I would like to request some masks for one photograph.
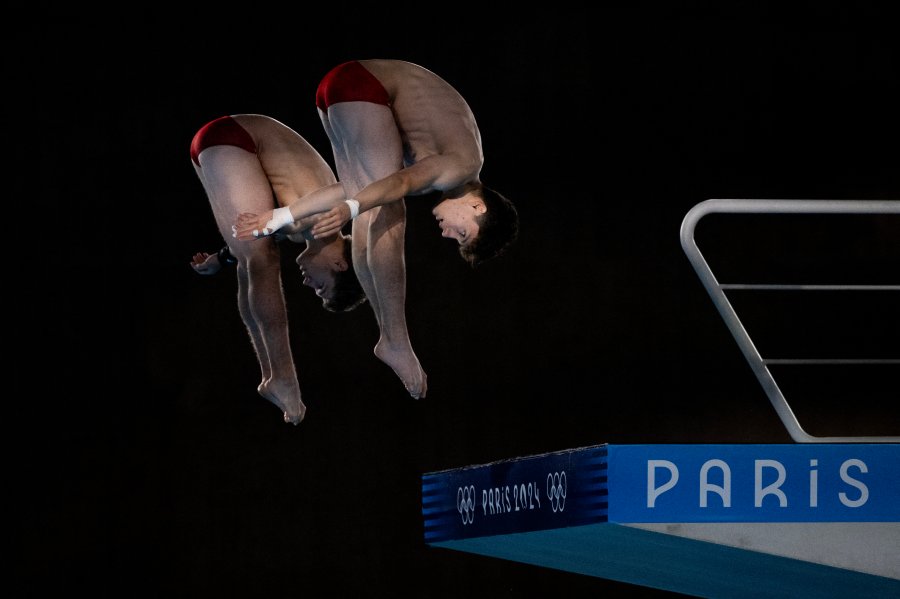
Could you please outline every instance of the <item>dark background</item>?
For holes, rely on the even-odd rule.
[[[12,26],[7,50],[10,148],[25,159],[14,175],[14,206],[26,210],[18,222],[25,234],[8,265],[31,276],[9,282],[24,304],[10,312],[11,354],[8,478],[14,507],[17,597],[85,591],[95,596],[291,597],[310,596],[643,596],[663,591],[429,547],[423,543],[419,484],[422,473],[601,443],[793,443],[679,247],[680,221],[692,206],[708,198],[899,199],[898,152],[900,84],[897,37],[885,11],[866,3],[800,3],[791,15],[758,3],[644,3],[626,11],[558,12],[498,18],[369,14],[335,8],[320,15],[222,15],[226,24],[148,14],[117,23],[49,17]],[[341,315],[327,313],[301,281],[293,260],[300,247],[283,247],[285,292],[307,418],[295,429],[255,393],[259,370],[237,311],[234,275],[199,277],[189,267],[191,254],[223,244],[187,153],[193,133],[211,118],[244,111],[272,115],[301,133],[334,164],[313,103],[316,83],[333,65],[355,58],[403,58],[434,70],[466,96],[480,124],[486,157],[482,180],[514,200],[521,215],[521,239],[507,255],[473,272],[457,257],[454,243],[440,238],[427,202],[408,201],[408,316],[411,339],[429,378],[428,398],[411,401],[392,372],[371,354],[378,331],[369,306]],[[697,232],[712,265],[743,283],[767,279],[898,283],[900,226],[895,217],[834,222],[711,218]],[[766,306],[745,298],[750,333],[777,356],[900,357],[895,292],[868,300],[785,294]],[[897,366],[784,373],[784,390],[807,432],[816,435],[898,435]]]

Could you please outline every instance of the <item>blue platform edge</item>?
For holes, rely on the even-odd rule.
[[[735,523],[780,522],[900,522],[900,444],[722,445],[618,445],[604,444],[424,474],[422,478],[422,508],[426,544],[699,596],[760,597],[900,597],[900,580],[811,562],[640,529],[628,524],[708,522]]]
[[[578,526],[596,523],[709,522],[900,522],[900,444],[724,445],[616,445],[604,444],[425,474],[422,478],[422,507],[425,541],[430,542]]]

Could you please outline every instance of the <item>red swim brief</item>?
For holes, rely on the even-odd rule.
[[[213,120],[202,127],[195,135],[191,143],[190,152],[193,162],[199,166],[198,156],[206,148],[218,145],[232,145],[256,154],[257,150],[256,145],[249,133],[236,121],[230,116],[224,116]]]
[[[321,111],[326,111],[328,107],[336,103],[352,101],[362,101],[385,105],[390,105],[389,95],[378,79],[357,61],[350,61],[337,66],[327,73],[318,86],[316,94],[316,104]]]

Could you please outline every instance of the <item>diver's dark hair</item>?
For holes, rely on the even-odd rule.
[[[484,202],[486,207],[485,213],[475,218],[480,228],[477,237],[470,243],[459,248],[460,255],[474,268],[488,260],[504,253],[515,241],[518,235],[519,220],[517,210],[511,201],[496,191],[480,183],[471,185],[470,191],[481,198]]]
[[[335,273],[334,297],[327,299],[323,299],[323,307],[330,312],[349,312],[365,302],[367,298],[355,272],[353,265],[351,247],[351,235],[343,237],[344,245],[344,257],[348,266],[347,270]]]

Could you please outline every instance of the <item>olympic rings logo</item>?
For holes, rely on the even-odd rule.
[[[471,485],[458,488],[457,497],[457,509],[461,516],[463,525],[472,524],[474,520],[475,508],[475,487]]]
[[[550,501],[551,508],[554,513],[563,511],[565,506],[565,502],[567,490],[567,479],[565,471],[547,474],[547,496]]]

